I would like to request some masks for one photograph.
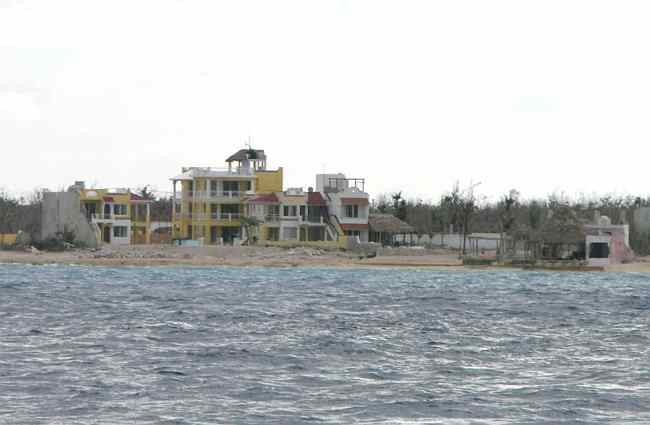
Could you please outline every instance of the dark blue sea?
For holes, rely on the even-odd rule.
[[[100,268],[96,267],[0,265],[0,424],[465,424],[650,423],[650,274],[516,272],[474,272],[423,270],[381,270],[241,268]]]

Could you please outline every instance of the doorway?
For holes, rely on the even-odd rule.
[[[93,217],[96,213],[97,208],[97,204],[95,203],[84,203],[84,208],[86,212],[86,216],[88,221],[91,221]]]
[[[234,238],[239,238],[240,236],[240,229],[236,227],[223,227],[222,232],[223,243],[226,244],[232,244]]]

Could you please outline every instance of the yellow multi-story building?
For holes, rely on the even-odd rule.
[[[81,181],[74,186],[78,192],[82,210],[88,221],[96,225],[97,239],[104,243],[120,245],[131,244],[150,244],[151,231],[150,208],[151,200],[142,197],[126,189],[102,189],[86,188]]]
[[[266,166],[266,156],[263,150],[241,149],[226,160],[227,168],[199,167],[182,168],[182,174],[172,178],[173,185],[172,238],[176,240],[194,240],[204,244],[231,243],[235,240],[242,238],[242,217],[246,216],[246,199],[262,194],[268,194],[283,191],[283,169],[268,170]]]

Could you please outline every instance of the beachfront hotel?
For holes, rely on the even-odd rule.
[[[369,195],[365,191],[365,179],[348,179],[342,174],[320,174],[316,176],[316,189],[291,188],[283,189],[283,168],[268,169],[265,150],[241,149],[226,159],[227,168],[204,167],[184,167],[181,174],[171,178],[173,187],[172,238],[182,245],[206,245],[235,244],[251,239],[268,244],[287,242],[326,243],[344,244],[349,237],[360,242],[368,242]],[[255,226],[247,225],[252,218]]]
[[[269,194],[282,191],[283,183],[283,169],[267,170],[267,159],[264,150],[242,149],[226,159],[227,167],[222,168],[208,167],[184,167],[181,174],[172,178],[173,189],[172,228],[172,238],[176,240],[184,240],[186,244],[193,245],[233,243],[242,239],[242,218],[246,217],[245,204],[246,199],[259,195]]]

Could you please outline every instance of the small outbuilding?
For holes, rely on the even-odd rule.
[[[394,216],[389,214],[371,214],[368,219],[369,227],[369,241],[372,242],[380,243],[384,246],[394,246],[402,244],[408,244],[413,245],[416,232],[414,227]]]
[[[629,243],[629,226],[626,224],[612,224],[610,219],[606,216],[596,216],[594,224],[584,225],[585,231],[586,259],[590,265],[597,266],[606,266],[612,263],[619,263],[630,260],[634,258],[634,253],[631,249]]]

